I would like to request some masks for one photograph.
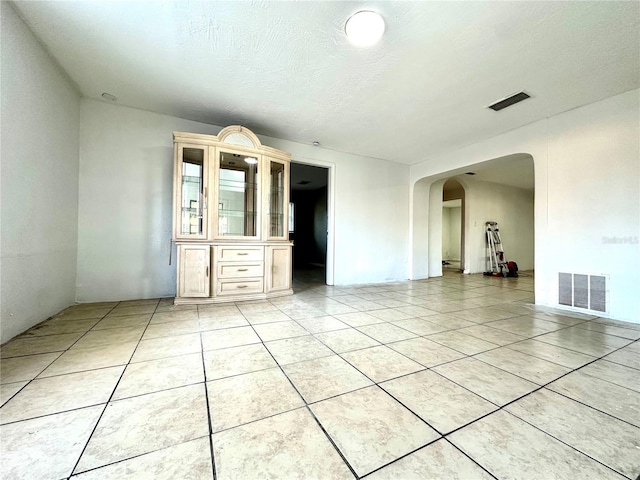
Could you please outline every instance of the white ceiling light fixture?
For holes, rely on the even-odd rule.
[[[251,157],[245,157],[244,161],[248,164],[253,165],[258,163],[258,162],[257,158]]]
[[[385,30],[385,23],[383,17],[378,13],[371,11],[359,11],[350,17],[345,24],[345,32],[351,43],[357,46],[370,46],[376,43],[382,36]]]

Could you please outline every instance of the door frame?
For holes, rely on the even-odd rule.
[[[334,286],[334,270],[335,248],[335,164],[319,160],[303,159],[291,158],[291,164],[300,164],[328,169],[327,176],[327,244],[325,265],[325,283],[330,286]]]

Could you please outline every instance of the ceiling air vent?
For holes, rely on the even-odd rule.
[[[489,108],[495,111],[499,111],[522,101],[531,97],[526,92],[519,92],[509,97],[494,103],[487,108]]]
[[[559,296],[558,303],[561,305],[588,310],[595,312],[608,312],[608,275],[596,275],[563,273],[559,273]]]

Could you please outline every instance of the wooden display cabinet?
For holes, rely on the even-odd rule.
[[[173,240],[178,245],[177,286],[176,304],[200,304],[259,299],[292,294],[292,245],[288,237],[288,215],[290,154],[264,146],[250,130],[240,126],[231,126],[224,129],[216,136],[178,132],[174,132],[174,207]]]

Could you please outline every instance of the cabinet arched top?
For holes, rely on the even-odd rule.
[[[263,145],[255,134],[245,127],[238,125],[233,125],[224,128],[216,135],[201,134],[182,132],[173,132],[174,143],[205,145],[216,147],[234,146],[245,151],[255,151],[266,155],[272,158],[284,161],[289,161],[291,155],[287,152]]]
[[[238,125],[232,125],[222,129],[217,136],[219,141],[222,142],[239,146],[258,149],[262,146],[260,141],[254,133],[245,127]]]

